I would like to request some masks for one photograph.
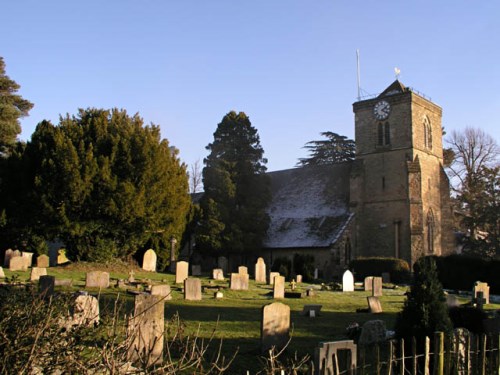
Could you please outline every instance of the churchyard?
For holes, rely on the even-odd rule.
[[[105,265],[82,263],[77,263],[64,266],[46,268],[46,274],[56,279],[55,292],[74,292],[83,290],[98,298],[101,316],[112,315],[116,300],[122,307],[121,314],[134,312],[134,300],[137,295],[156,294],[165,296],[164,317],[166,323],[179,316],[184,325],[184,334],[208,339],[212,336],[223,341],[221,352],[229,358],[237,350],[239,351],[229,373],[244,373],[248,370],[252,375],[262,369],[265,355],[262,351],[261,334],[261,325],[263,317],[263,307],[277,301],[289,307],[290,340],[286,354],[297,353],[299,358],[308,355],[313,359],[315,350],[321,342],[347,339],[346,328],[357,323],[360,327],[366,322],[372,320],[382,320],[389,331],[393,329],[397,313],[402,309],[408,287],[384,283],[382,290],[382,279],[378,277],[356,280],[356,285],[348,285],[352,276],[345,274],[343,288],[336,289],[319,281],[315,283],[292,283],[275,274],[273,279],[264,279],[260,275],[260,283],[250,276],[246,267],[240,268],[238,273],[230,275],[224,273],[224,281],[219,271],[193,277],[189,271],[188,280],[184,284],[186,264],[178,265],[177,274],[153,272],[125,264]],[[6,280],[13,282],[30,282],[31,270],[12,271],[4,268]],[[368,297],[375,299],[382,312],[374,314],[368,311]],[[455,299],[455,303],[466,303],[471,300],[471,296],[460,296]],[[499,304],[490,303],[483,308],[492,310],[500,308]],[[218,349],[218,345],[213,343],[211,351]],[[92,287],[88,285],[102,285]]]

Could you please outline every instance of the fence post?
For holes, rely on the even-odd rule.
[[[393,340],[389,341],[389,346],[387,364],[387,375],[391,375],[392,371],[392,366],[393,356],[394,346],[392,341]]]
[[[448,335],[447,334],[444,338],[444,348],[445,352],[444,367],[444,373],[447,374],[451,374],[452,364],[452,357],[453,343],[453,339]]]
[[[434,372],[433,370],[434,375],[444,375],[444,333],[442,332],[435,332],[435,337],[434,360]]]
[[[479,353],[480,351],[479,358],[479,371],[481,375],[486,375],[486,337],[483,333],[480,337],[480,344],[478,350]]]
[[[379,375],[380,375],[381,366],[380,363],[380,348],[378,344],[376,344],[376,359],[375,357],[376,362],[375,367],[376,365],[376,374]]]
[[[400,342],[400,359],[401,357],[400,372],[399,370],[400,375],[404,375],[405,373],[405,352],[404,343],[404,339],[401,339]]]
[[[471,347],[470,342],[470,335],[466,335],[465,352],[465,375],[470,375],[471,364],[470,361],[471,361],[470,354]]]
[[[430,375],[429,365],[430,359],[429,360],[430,352],[430,338],[426,336],[425,340],[425,344],[424,363],[424,375]]]
[[[416,339],[414,336],[412,339],[412,375],[417,375],[418,365],[417,352],[417,348]]]

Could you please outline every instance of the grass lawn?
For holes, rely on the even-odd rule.
[[[211,283],[223,287],[224,299],[213,299],[213,291],[204,292],[202,301],[184,301],[181,286],[175,284],[174,275],[159,273],[147,272],[135,269],[135,279],[138,281],[150,279],[154,283],[167,283],[172,286],[172,300],[166,302],[166,321],[178,313],[186,328],[186,334],[197,332],[200,337],[207,338],[215,331],[215,338],[223,340],[223,353],[229,356],[237,349],[239,354],[232,368],[235,373],[244,373],[247,369],[254,373],[261,368],[260,335],[261,309],[265,305],[276,301],[272,299],[272,286],[250,282],[249,291],[234,291],[229,289],[228,282],[216,281]],[[368,320],[377,319],[384,320],[388,329],[393,329],[396,315],[402,308],[405,297],[406,287],[396,289],[384,289],[384,294],[380,299],[384,312],[380,314],[356,313],[356,309],[364,309],[368,306],[366,298],[370,292],[358,291],[344,293],[336,291],[316,291],[316,296],[297,299],[283,299],[279,301],[289,305],[291,310],[292,338],[288,353],[292,354],[296,352],[300,358],[307,354],[313,356],[315,347],[322,341],[329,341],[346,338],[345,329],[351,323],[356,322],[361,325]],[[80,264],[67,267],[47,268],[48,274],[60,279],[73,279],[73,290],[80,290],[84,288],[86,271],[96,269],[95,266]],[[125,304],[125,311],[129,313],[133,310],[133,296],[112,286],[100,295],[101,312],[111,311],[116,296],[120,293],[120,298]],[[314,318],[305,317],[300,314],[304,304],[322,304],[321,315]],[[118,279],[125,279],[129,276],[127,267],[111,267],[102,270],[110,271],[113,286]],[[29,279],[29,272],[14,272],[22,280]],[[206,277],[201,277],[203,286],[208,286],[211,281]],[[298,290],[304,290],[313,284],[298,284]],[[11,277],[13,273],[5,269],[6,276]],[[500,305],[489,305],[488,308],[500,308]],[[98,294],[99,290],[88,290],[92,294]]]

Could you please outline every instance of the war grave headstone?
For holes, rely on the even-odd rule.
[[[483,293],[483,297],[485,300],[485,304],[489,304],[489,300],[490,292],[489,293],[490,288],[486,282],[476,281],[473,288],[473,298],[477,298],[478,291]]]
[[[12,258],[13,251],[12,249],[8,249],[5,251],[4,258],[4,267],[9,268],[10,262],[11,256]]]
[[[277,299],[280,298],[284,298],[285,296],[285,277],[283,276],[276,276],[274,279],[273,294],[273,298]]]
[[[157,256],[154,250],[153,249],[149,249],[144,253],[143,260],[142,269],[146,271],[156,272],[157,260]]]
[[[262,352],[265,352],[273,347],[275,347],[278,351],[284,348],[289,339],[290,319],[290,308],[289,306],[279,302],[275,302],[264,306],[262,310],[261,333],[261,348]]]
[[[212,270],[212,278],[215,280],[223,281],[224,279],[224,274],[222,269],[220,268],[216,268]]]
[[[371,291],[373,286],[373,276],[366,276],[364,280],[364,291]]]
[[[201,265],[192,265],[191,268],[191,272],[192,276],[201,276],[202,272],[201,269]]]
[[[266,265],[263,258],[259,257],[255,265],[255,281],[258,283],[266,283]]]
[[[3,268],[4,267],[0,267],[0,278],[5,278],[5,274]]]
[[[21,256],[27,259],[28,259],[28,267],[31,267],[33,263],[33,257],[34,253],[30,252],[23,252],[25,251],[21,252]]]
[[[248,274],[248,268],[245,266],[239,266],[238,269],[238,273],[241,274]]]
[[[30,281],[37,281],[39,280],[41,276],[45,276],[47,275],[47,271],[46,268],[36,267],[32,267],[30,277]]]
[[[39,293],[44,297],[49,297],[54,293],[55,281],[55,277],[53,276],[40,276],[39,281]]]
[[[231,275],[230,284],[230,289],[233,290],[248,290],[249,282],[249,275],[247,274],[232,273]]]
[[[171,300],[172,298],[170,285],[166,284],[161,284],[157,285],[152,285],[151,288],[150,294],[152,295],[156,295],[164,297],[165,300]]]
[[[201,280],[197,278],[188,278],[184,280],[184,299],[187,300],[191,300],[193,301],[202,299],[201,282]]]
[[[347,270],[346,270],[343,275],[342,280],[342,291],[345,292],[350,292],[354,291],[354,277],[351,271]]]
[[[303,281],[303,276],[299,274],[296,276],[296,282],[298,283],[302,283]]]
[[[97,298],[86,294],[82,294],[77,296],[74,302],[73,307],[72,314],[72,318],[70,322],[73,325],[80,325],[91,326],[99,323],[100,318],[99,305]]]
[[[10,259],[9,266],[9,270],[12,271],[26,271],[28,268],[29,259],[24,257],[19,256],[15,256]]]
[[[226,257],[220,256],[222,257],[218,257],[217,262],[217,267],[221,269],[222,269],[224,274],[227,274],[228,270],[228,261]]]
[[[343,340],[345,341],[325,342],[320,342],[319,346],[315,350],[315,357],[314,366],[317,370],[316,374],[331,374],[346,373],[351,374],[357,367],[357,346],[353,340]],[[338,367],[340,352],[347,352],[351,352],[346,356],[347,360],[345,364],[345,368],[340,368]]]
[[[382,278],[380,277],[373,277],[372,282],[372,296],[379,297],[383,295],[383,290]]]
[[[163,297],[154,295],[140,294],[135,296],[135,307],[133,317],[129,320],[128,329],[128,337],[131,341],[128,351],[128,360],[134,363],[142,359],[147,359],[147,365],[150,366],[156,364],[160,364],[163,360],[164,334],[164,306]]]
[[[280,276],[279,272],[270,272],[269,281],[269,285],[274,285],[274,279],[276,276]]]
[[[184,283],[184,280],[188,278],[189,263],[184,261],[178,261],[176,264],[176,275],[175,282],[176,284],[180,283]]]
[[[50,265],[49,261],[49,257],[46,255],[41,255],[37,257],[36,260],[37,267],[42,268],[48,268]]]
[[[379,299],[377,298],[379,297],[369,296],[371,297],[367,297],[368,307],[368,311],[371,313],[381,313],[383,312],[381,304]]]
[[[92,287],[99,288],[107,288],[109,287],[110,279],[109,274],[108,272],[100,271],[92,271],[86,273],[86,282],[85,287],[88,288]]]
[[[391,282],[390,273],[386,272],[381,273],[382,281],[384,283],[389,283]]]

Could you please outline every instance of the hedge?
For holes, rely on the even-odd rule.
[[[357,279],[361,280],[368,276],[379,276],[385,272],[389,273],[391,278],[391,282],[397,283],[410,282],[410,268],[407,262],[401,259],[394,258],[374,257],[360,257],[350,262],[350,269],[354,271]]]

